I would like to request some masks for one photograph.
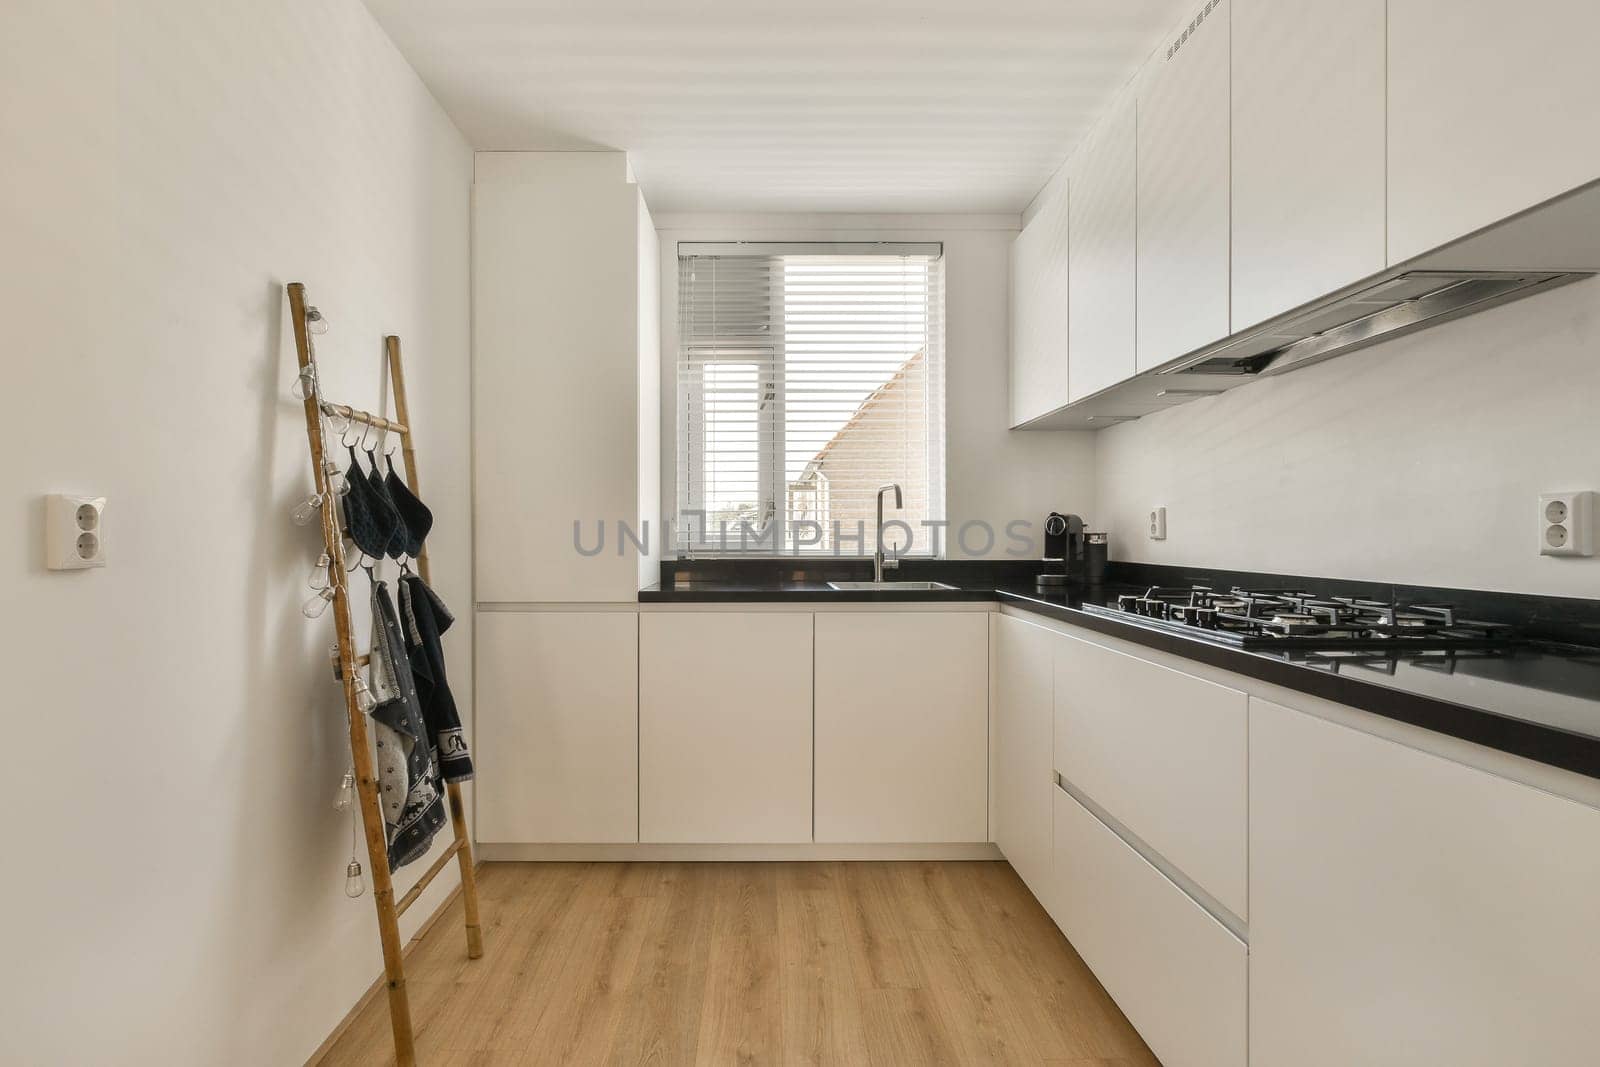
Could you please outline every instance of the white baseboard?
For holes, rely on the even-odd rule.
[[[759,862],[940,860],[945,861],[1002,860],[998,847],[990,842],[937,844],[643,844],[546,844],[480,843],[475,846],[475,859],[485,862]]]

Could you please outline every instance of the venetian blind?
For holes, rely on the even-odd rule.
[[[907,554],[928,554],[934,543],[923,521],[944,519],[943,266],[940,245],[828,244],[822,245],[682,244],[679,249],[677,412],[677,514],[674,536],[682,550],[711,554],[801,551],[863,556],[874,551],[875,493],[884,483],[898,483],[903,489],[904,509],[886,511],[886,541]]]

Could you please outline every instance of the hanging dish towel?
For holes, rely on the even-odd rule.
[[[462,782],[472,779],[474,771],[457,708],[447,680],[441,638],[455,620],[444,603],[420,577],[410,573],[400,579],[400,597],[408,653],[428,734],[434,745],[434,763],[443,782]]]
[[[425,855],[446,818],[445,807],[434,777],[433,744],[425,721],[404,636],[385,582],[376,579],[372,584],[372,648],[370,662],[370,686],[377,703],[370,714],[374,724],[380,793],[387,831],[389,867],[393,871]]]
[[[402,519],[386,495],[380,495],[373,487],[370,477],[362,471],[352,446],[349,450],[351,459],[346,478],[349,488],[342,501],[346,535],[353,541],[363,554],[375,560],[383,558],[399,530]]]
[[[414,559],[419,556],[424,542],[433,524],[432,512],[411,490],[404,480],[397,475],[391,457],[385,456],[388,472],[384,481],[390,497],[402,519],[404,539],[404,554]]]

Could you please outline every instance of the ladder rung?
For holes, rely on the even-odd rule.
[[[391,431],[405,435],[409,433],[408,427],[402,423],[349,406],[324,401],[321,406],[324,413],[331,416],[335,415],[383,430]]]
[[[396,904],[396,914],[403,914],[421,895],[444,867],[462,848],[462,841],[456,838],[421,877],[418,881]]]

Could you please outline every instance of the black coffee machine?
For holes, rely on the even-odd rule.
[[[1044,570],[1037,577],[1037,586],[1041,589],[1062,588],[1070,582],[1083,583],[1085,574],[1085,523],[1080,516],[1052,512],[1047,517],[1044,528],[1045,533]]]

